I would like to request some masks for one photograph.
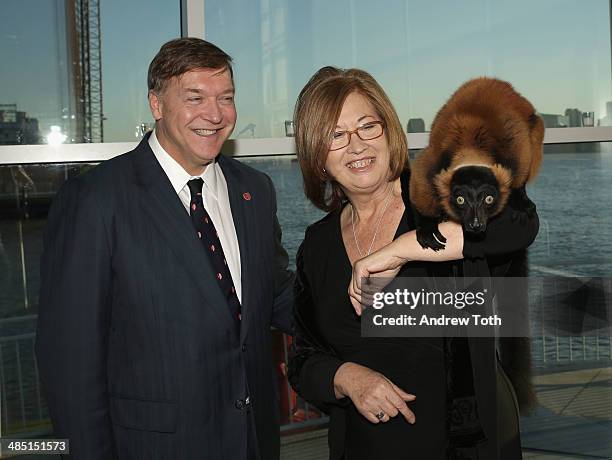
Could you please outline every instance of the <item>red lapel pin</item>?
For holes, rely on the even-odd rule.
[[[249,201],[251,200],[251,194],[248,192],[244,192],[243,195],[242,194],[244,200]]]

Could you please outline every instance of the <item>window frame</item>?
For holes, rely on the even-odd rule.
[[[107,160],[133,149],[139,142],[116,142],[108,143],[63,144],[58,146],[53,146],[45,144],[35,145],[6,145],[0,146],[0,165],[87,162],[97,162]],[[289,136],[279,138],[241,139],[229,139],[223,146],[222,153],[237,157],[292,155],[296,155],[294,139]],[[544,144],[612,142],[612,127],[569,127],[565,128],[548,128],[545,132]],[[428,145],[429,133],[409,133],[407,136],[410,149],[422,149]]]

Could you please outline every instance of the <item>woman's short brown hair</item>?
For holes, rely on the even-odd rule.
[[[344,194],[337,181],[331,180],[331,190],[328,191],[327,180],[330,179],[324,171],[324,166],[328,155],[331,136],[341,112],[344,102],[349,94],[356,92],[366,97],[375,109],[385,126],[385,135],[389,146],[390,162],[390,180],[397,179],[406,165],[408,150],[407,140],[395,109],[383,89],[369,73],[359,69],[341,69],[328,66],[320,69],[314,74],[302,90],[297,100],[294,115],[295,139],[297,154],[303,177],[305,194],[312,203],[319,208],[328,212],[339,208],[345,198]]]
[[[169,79],[178,77],[189,71],[197,69],[228,69],[233,79],[233,72],[231,64],[232,58],[226,53],[215,45],[202,39],[191,37],[183,37],[166,42],[160,49],[150,64],[147,78],[148,90],[160,95]]]

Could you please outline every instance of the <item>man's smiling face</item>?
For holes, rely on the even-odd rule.
[[[215,159],[225,141],[230,135],[234,128],[237,116],[234,101],[234,85],[228,69],[195,69],[168,80],[160,95],[150,91],[149,101],[152,114],[156,121],[156,134],[161,145],[188,173],[195,176],[201,174],[207,165]]]

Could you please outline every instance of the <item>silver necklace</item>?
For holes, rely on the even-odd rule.
[[[382,219],[385,213],[390,202],[390,199],[392,195],[392,184],[389,191],[388,195],[385,201],[385,205],[381,214],[378,219],[373,237],[369,246],[366,256],[369,256],[378,233]],[[356,235],[354,220],[354,208],[351,202],[351,219],[352,231],[357,250],[361,258],[365,257],[364,256],[360,248]]]

